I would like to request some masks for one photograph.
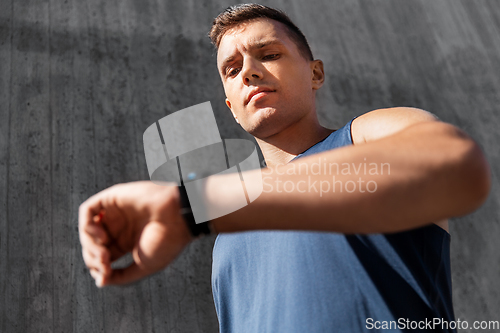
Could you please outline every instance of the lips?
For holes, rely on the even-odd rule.
[[[247,97],[245,101],[245,105],[249,103],[253,97],[254,96],[262,92],[272,92],[276,91],[269,88],[258,88],[253,90],[252,90],[248,96]]]

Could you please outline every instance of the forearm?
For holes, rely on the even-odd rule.
[[[213,225],[218,232],[226,232],[265,229],[298,230],[321,230],[348,233],[365,233],[394,232],[414,228],[449,217],[465,215],[476,209],[485,199],[489,190],[489,167],[479,146],[461,131],[448,124],[437,122],[414,125],[395,135],[361,145],[345,147],[300,159],[285,166],[263,170],[264,190],[260,197],[243,208],[214,220]],[[207,183],[207,197],[210,205],[222,205],[230,203],[233,197],[231,186],[220,186],[222,178]],[[319,175],[313,165],[319,162],[321,169]],[[346,173],[348,163],[350,167]]]

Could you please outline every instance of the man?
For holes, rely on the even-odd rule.
[[[217,64],[226,95],[226,103],[238,123],[256,138],[266,162],[264,191],[260,197],[242,209],[211,221],[211,226],[219,233],[214,249],[212,285],[221,332],[359,332],[382,328],[402,331],[426,320],[453,321],[449,259],[448,218],[467,214],[477,209],[485,200],[490,190],[490,173],[488,164],[479,146],[460,129],[440,121],[430,113],[419,109],[402,107],[375,110],[356,117],[336,132],[322,127],[316,118],[315,95],[324,82],[323,63],[319,60],[314,60],[306,40],[298,28],[281,12],[259,5],[242,5],[229,8],[215,19],[210,35],[218,50]],[[180,211],[181,192],[174,186],[157,186],[147,181],[114,186],[91,197],[80,206],[80,235],[85,263],[99,286],[130,283],[165,268],[194,239]],[[222,186],[225,177],[211,176],[205,189],[206,201],[213,206],[230,204],[233,197],[231,186]],[[114,271],[109,264],[131,250],[135,262],[128,268]],[[420,330],[455,331],[442,326],[432,328],[419,326]],[[355,171],[330,167],[351,165]],[[383,164],[391,168],[383,173]]]

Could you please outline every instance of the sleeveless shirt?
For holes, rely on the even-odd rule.
[[[452,302],[450,260],[450,235],[437,225],[432,224],[413,230],[389,234],[347,235],[329,232],[287,231],[275,230],[222,233],[217,236],[213,250],[212,279],[212,290],[221,333],[234,332],[270,333],[283,332],[374,332],[385,323],[387,328],[382,332],[401,332],[418,322],[431,321],[435,318],[449,322],[454,321]],[[341,128],[331,133],[328,137],[297,156],[297,158],[352,144],[351,125],[355,117]],[[457,332],[443,325],[427,331],[440,332]]]

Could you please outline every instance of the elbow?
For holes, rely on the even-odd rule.
[[[464,204],[460,206],[461,213],[459,216],[471,213],[479,208],[488,198],[491,188],[491,169],[484,153],[479,145],[469,137],[463,137],[464,132],[462,132],[461,144],[462,148],[460,149],[461,153],[459,159],[459,177],[458,181],[461,183],[463,198],[458,201]]]
[[[488,197],[491,189],[491,169],[489,164],[484,153],[478,144],[474,142],[474,147],[470,153],[471,157],[468,159],[470,163],[466,168],[467,174],[470,174],[471,189],[471,193],[473,193],[471,200],[476,203],[476,209],[480,207],[484,203]]]

